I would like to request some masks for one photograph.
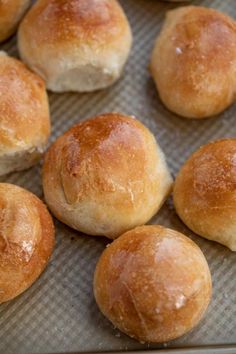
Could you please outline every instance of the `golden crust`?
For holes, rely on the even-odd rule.
[[[38,46],[47,44],[48,46],[53,45],[70,44],[75,41],[77,45],[89,42],[105,46],[114,41],[114,36],[122,37],[127,28],[126,18],[120,6],[116,0],[74,0],[70,1],[66,0],[40,0],[35,4],[22,21],[20,31],[27,35],[26,31],[30,28],[28,35],[28,39],[34,39]]]
[[[118,328],[130,336],[144,342],[164,342],[181,336],[196,326],[206,310],[211,298],[211,275],[205,258],[198,246],[188,238],[175,231],[157,225],[139,227],[126,233],[113,242],[103,253],[98,262],[94,278],[94,293],[98,306],[105,316]]]
[[[54,228],[52,219],[45,206],[36,196],[24,189],[14,185],[2,183],[0,185],[0,224],[1,228],[0,237],[0,303],[7,301],[15,297],[30,287],[42,272],[46,266],[51,255],[54,245]]]
[[[177,213],[186,225],[196,233],[208,239],[216,241],[225,245],[236,252],[236,139],[223,139],[205,145],[198,150],[189,158],[181,169],[176,179],[174,187],[174,202]]]
[[[139,122],[133,118],[113,113],[109,113],[94,118],[81,123],[72,128],[57,140],[46,153],[43,170],[43,184],[46,201],[53,213],[62,221],[74,228],[92,235],[105,235],[112,238],[133,227],[144,223],[154,215],[166,198],[171,188],[172,180],[170,176],[162,154],[158,147],[152,134]]]
[[[13,34],[19,21],[25,12],[30,3],[30,0],[5,0],[0,2],[0,41],[3,41]]]
[[[112,84],[120,75],[129,53],[132,41],[131,30],[127,19],[119,3],[115,0],[39,0],[26,15],[20,26],[18,34],[18,46],[23,61],[46,80],[48,88],[56,92],[71,91],[90,91],[106,87]]]
[[[47,142],[50,132],[50,126],[48,102],[44,83],[42,79],[27,69],[25,65],[19,61],[1,53],[0,58],[0,114],[1,118],[0,125],[0,155],[11,153],[19,152],[35,148],[43,149]]]
[[[207,8],[191,6],[187,6],[168,12],[165,24],[156,42],[151,59],[151,71],[161,98],[165,105],[172,111],[187,118],[203,118],[215,115],[221,112],[235,101],[236,93],[236,82],[235,78],[236,66],[236,24],[233,19],[215,10]]]

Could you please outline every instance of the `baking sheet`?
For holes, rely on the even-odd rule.
[[[27,291],[16,299],[0,306],[0,353],[42,353],[97,352],[160,348],[169,352],[173,348],[180,348],[175,353],[182,353],[181,348],[196,348],[183,353],[208,353],[206,348],[212,345],[221,347],[209,349],[209,353],[236,353],[236,253],[232,253],[224,247],[196,236],[182,224],[174,212],[170,199],[151,222],[171,227],[188,235],[201,247],[209,263],[213,278],[213,299],[206,316],[199,326],[190,333],[178,340],[160,345],[143,345],[120,333],[101,315],[94,301],[92,290],[92,282],[95,265],[107,241],[104,239],[85,236],[56,221],[56,234],[57,242],[55,251],[47,269],[36,283]],[[90,94],[49,94],[51,109],[53,132],[51,140],[53,140],[68,128],[82,119],[104,112],[115,111],[135,115],[152,130],[165,153],[172,173],[176,174],[182,164],[189,155],[201,145],[213,139],[232,136],[236,136],[236,104],[217,118],[200,121],[182,119],[167,111],[159,99],[147,68],[154,40],[161,27],[166,10],[181,5],[167,3],[156,0],[120,0],[131,22],[134,35],[134,44],[131,56],[122,79],[110,89]],[[20,185],[42,197],[41,178],[41,166],[39,165],[29,170],[14,174],[0,180]],[[236,18],[236,0],[192,1],[193,4],[214,7],[227,13]],[[15,37],[0,47],[12,55],[17,56]]]

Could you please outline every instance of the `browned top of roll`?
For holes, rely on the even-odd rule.
[[[58,46],[68,44],[70,47],[76,40],[76,46],[87,43],[97,43],[98,48],[104,46],[110,45],[110,41],[116,37],[120,38],[127,29],[127,23],[126,18],[119,4],[116,0],[53,0],[39,0],[32,8],[22,22],[20,30],[27,36],[25,31],[29,31],[30,38],[33,38],[38,47],[43,44]]]
[[[124,332],[142,341],[159,342],[170,340],[184,334],[196,325],[207,308],[211,295],[211,278],[208,266],[203,254],[197,245],[179,232],[156,225],[148,225],[130,230],[121,236],[106,248],[98,262],[94,279],[94,294],[100,309],[114,325]]]
[[[51,147],[46,155],[44,167],[44,175],[52,189],[60,187],[64,189],[64,194],[69,204],[71,204],[86,199],[86,196],[99,195],[102,199],[102,193],[119,191],[118,197],[117,202],[123,207],[133,207],[133,199],[136,193],[142,193],[144,188],[153,188],[144,184],[149,177],[146,173],[149,169],[153,171],[153,160],[156,164],[157,157],[154,148],[156,144],[155,140],[148,130],[137,120],[129,117],[114,113],[101,115],[83,122],[73,127],[55,142]],[[132,187],[133,195],[123,197],[123,192],[128,193],[130,180],[132,183]],[[148,149],[150,145],[150,156],[147,155]],[[51,174],[54,178],[48,178]],[[132,182],[136,180],[136,184]],[[123,187],[119,190],[119,186]]]
[[[174,200],[177,211],[179,215],[188,226],[197,233],[210,239],[223,243],[236,250],[236,239],[235,235],[236,229],[236,225],[235,221],[236,215],[236,139],[224,139],[204,145],[189,158],[181,169],[176,179],[174,190]]]
[[[52,220],[45,206],[36,196],[20,187],[11,184],[1,183],[0,186],[0,303],[9,300],[13,298],[29,287],[40,274],[45,267],[54,245],[54,229]]]
[[[0,125],[0,153],[7,153],[9,150],[13,152],[18,149],[27,149],[31,146],[37,146],[44,145],[50,133],[50,126],[48,102],[44,81],[38,76],[32,72],[22,63],[18,60],[8,56],[1,52],[0,57],[0,114],[1,118]]]
[[[172,179],[168,171],[163,154],[151,132],[140,122],[133,117],[127,116],[117,113],[107,113],[82,122],[73,127],[54,142],[46,154],[43,169],[43,185],[45,198],[50,208],[56,217],[70,226],[85,233],[93,235],[105,235],[112,238],[117,237],[125,231],[135,226],[146,223],[158,210],[171,190]]]
[[[30,3],[30,0],[4,0],[0,2],[0,41],[2,41],[6,39],[12,34],[16,28],[16,26],[19,21]]]
[[[181,22],[175,27],[174,40],[173,44],[176,43],[176,47],[183,48],[183,55],[180,55],[176,64],[177,68],[189,73],[189,76],[183,75],[183,86],[188,94],[188,90],[193,88],[192,83],[194,83],[194,72],[197,68],[197,64],[200,68],[199,71],[202,71],[202,75],[212,70],[228,71],[228,66],[235,60],[236,48],[236,24],[233,19],[216,10],[202,7],[189,6],[178,10],[176,10],[176,20],[182,12]],[[184,50],[185,47],[186,47],[192,50]],[[175,72],[175,67],[171,69]]]
[[[180,171],[176,179],[175,188],[175,196],[178,192],[178,198],[180,197],[186,205],[191,205],[191,209],[185,211],[197,215],[198,212],[205,208],[208,215],[212,213],[215,217],[215,221],[217,222],[218,214],[217,209],[222,214],[222,208],[226,208],[227,215],[232,207],[234,214],[236,211],[236,205],[235,201],[236,193],[236,139],[224,139],[204,145],[191,156],[186,162]],[[178,205],[180,201],[178,200]]]
[[[170,109],[183,116],[201,118],[219,113],[235,100],[236,90],[235,70],[236,64],[236,24],[234,20],[228,16],[213,9],[194,6],[186,6],[171,11],[167,13],[166,21],[160,35],[157,39],[156,46],[153,52],[151,64],[151,69],[156,80],[160,95],[163,100]]]

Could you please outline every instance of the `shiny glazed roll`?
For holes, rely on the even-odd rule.
[[[103,235],[111,238],[115,238],[135,226],[145,224],[159,209],[167,197],[172,187],[172,179],[168,170],[163,153],[157,144],[151,132],[136,119],[116,113],[108,113],[80,123],[72,128],[56,140],[46,154],[43,169],[43,186],[46,202],[53,213],[58,219],[75,229],[91,235]]]
[[[191,156],[182,167],[176,179],[174,187],[174,202],[177,213],[184,223],[192,230],[199,235],[211,240],[218,242],[228,247],[233,251],[236,251],[236,139],[224,139],[204,145]]]
[[[168,12],[163,28],[156,41],[151,59],[151,72],[156,84],[161,99],[168,109],[181,116],[188,118],[204,118],[216,115],[224,110],[235,101],[236,95],[236,78],[235,74],[236,60],[236,24],[233,19],[213,9],[191,6],[186,6]]]
[[[0,183],[0,277],[0,304],[14,298],[30,287],[42,272],[46,266],[53,250],[54,244],[54,228],[52,218],[41,200],[27,190],[11,184]]]
[[[18,37],[18,44],[21,57],[26,64],[45,79],[48,89],[56,92],[71,91],[92,91],[104,88],[114,83],[120,76],[129,54],[132,42],[131,30],[127,19],[117,0],[38,0],[25,17],[20,26]]]
[[[176,231],[155,225],[139,227],[129,231],[110,244],[102,254],[97,265],[94,277],[94,293],[97,304],[104,315],[120,330],[130,336],[145,342],[165,342],[180,337],[196,326],[205,313],[211,298],[211,277],[207,262],[199,247],[187,237]]]
[[[28,168],[37,163],[45,149],[50,133],[50,121],[47,94],[45,89],[45,85],[42,79],[27,69],[25,65],[19,61],[6,55],[4,52],[0,52],[0,146],[0,176],[15,171],[19,171]]]
[[[16,28],[18,23],[24,14],[26,10],[30,3],[30,0],[5,0],[0,2],[0,42],[1,42],[5,40],[13,34]]]

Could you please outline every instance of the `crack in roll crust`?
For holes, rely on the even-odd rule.
[[[30,0],[5,0],[0,2],[0,42],[4,41],[5,40],[13,34],[15,30],[18,23],[24,14],[30,3]]]
[[[145,223],[156,213],[170,192],[172,180],[167,168],[163,155],[152,134],[139,122],[133,118],[114,113],[108,113],[83,122],[75,126],[58,139],[50,148],[45,157],[43,172],[43,184],[46,201],[50,208],[57,218],[74,228],[91,235],[103,235],[113,238],[118,236],[123,232],[135,226]]]
[[[0,303],[7,301],[17,296],[31,286],[45,268],[54,246],[54,228],[52,220],[45,206],[36,196],[20,187],[11,184],[1,183],[0,186]]]
[[[47,143],[50,132],[50,124],[48,102],[44,83],[42,79],[27,69],[25,65],[19,61],[4,54],[4,52],[0,52],[0,114],[1,118],[0,125],[0,176],[13,171],[21,170],[29,167],[38,161]]]
[[[110,85],[119,78],[130,51],[132,40],[131,30],[127,19],[117,0],[39,0],[26,15],[20,26],[18,37],[19,50],[22,58],[29,66],[46,80],[47,87],[53,91],[61,92],[69,90],[74,91],[91,91],[106,87]]]
[[[206,118],[220,113],[235,101],[236,97],[236,24],[233,19],[215,10],[207,8],[191,6],[187,6],[168,12],[165,23],[161,32],[156,41],[152,55],[151,62],[151,71],[157,87],[160,97],[166,106],[172,111],[186,118]]]
[[[218,242],[230,248],[231,250],[236,251],[236,139],[225,139],[216,141],[203,146],[198,150],[189,158],[181,169],[176,179],[174,187],[174,202],[176,210],[179,216],[188,227],[199,235],[211,240]]]
[[[98,262],[94,277],[94,293],[97,304],[104,315],[119,329],[130,336],[144,342],[164,342],[181,336],[196,326],[205,313],[211,298],[211,275],[205,258],[198,246],[187,237],[175,231],[156,225],[148,225],[131,230],[121,236],[105,249]]]

